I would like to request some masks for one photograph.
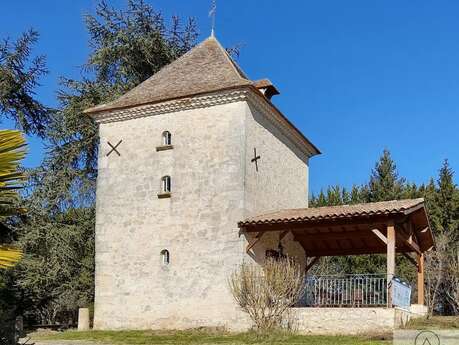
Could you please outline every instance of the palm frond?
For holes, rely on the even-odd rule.
[[[8,268],[12,267],[21,259],[22,255],[22,251],[19,249],[15,247],[4,245],[0,245],[0,269],[4,268]]]
[[[21,132],[16,130],[0,130],[0,194],[3,190],[7,190],[16,187],[22,186],[25,179],[25,175],[18,171],[19,163],[25,156],[26,152],[25,148],[26,144],[25,140]]]
[[[13,216],[24,212],[24,210],[15,204],[18,196],[17,189],[21,189],[26,178],[25,174],[19,171],[19,165],[21,160],[25,157],[26,151],[25,147],[26,143],[25,139],[20,131],[14,130],[0,130],[0,218],[4,218],[9,216]],[[14,266],[22,258],[22,251],[15,247],[7,245],[0,245],[0,269]]]

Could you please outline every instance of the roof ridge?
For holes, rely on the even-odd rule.
[[[407,198],[405,199],[395,199],[382,201],[368,202],[361,202],[354,204],[331,205],[328,206],[310,207],[312,209],[330,208],[351,207],[359,206],[364,205],[380,204],[384,203],[388,203],[392,202],[399,203],[407,201],[411,201],[419,203],[425,201],[424,198],[416,198],[410,199],[412,198]]]
[[[209,38],[204,41],[211,39],[215,40],[215,41],[220,49],[224,54],[226,58],[233,68],[239,77],[244,80],[251,81],[245,73],[240,67],[231,57],[225,48],[223,48],[223,47],[215,36],[210,36]]]

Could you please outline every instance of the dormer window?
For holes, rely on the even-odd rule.
[[[169,150],[173,148],[172,143],[172,136],[170,132],[169,131],[165,131],[162,133],[161,140],[161,145],[156,147],[156,151],[160,151]]]
[[[169,131],[164,131],[162,134],[163,144],[164,146],[168,145],[172,145],[171,134]]]

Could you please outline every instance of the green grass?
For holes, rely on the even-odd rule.
[[[280,334],[276,334],[268,336],[263,336],[252,333],[229,333],[220,331],[202,330],[190,330],[188,331],[92,331],[84,332],[72,331],[48,333],[36,333],[32,334],[32,339],[37,340],[51,340],[55,341],[66,340],[75,340],[105,344],[123,345],[184,344],[202,344],[209,345],[226,344],[230,345],[249,344],[291,345],[295,344],[302,345],[389,345],[391,342],[387,340],[379,340],[361,337],[341,336],[311,336]]]
[[[427,318],[423,318],[413,319],[409,321],[405,328],[412,329],[418,329],[422,330],[427,329],[459,329],[459,317],[449,316],[434,316]]]

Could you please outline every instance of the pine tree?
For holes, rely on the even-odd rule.
[[[453,242],[459,240],[458,232],[459,230],[459,195],[457,187],[453,181],[453,177],[454,173],[449,165],[448,161],[445,160],[439,172],[438,185],[438,190],[436,194],[436,203],[439,211],[433,219],[435,231],[447,234]]]
[[[369,188],[368,201],[373,202],[380,201],[395,200],[401,198],[405,183],[405,179],[399,177],[397,172],[396,165],[391,156],[389,150],[384,150],[383,155],[382,155],[372,171],[368,186]]]

